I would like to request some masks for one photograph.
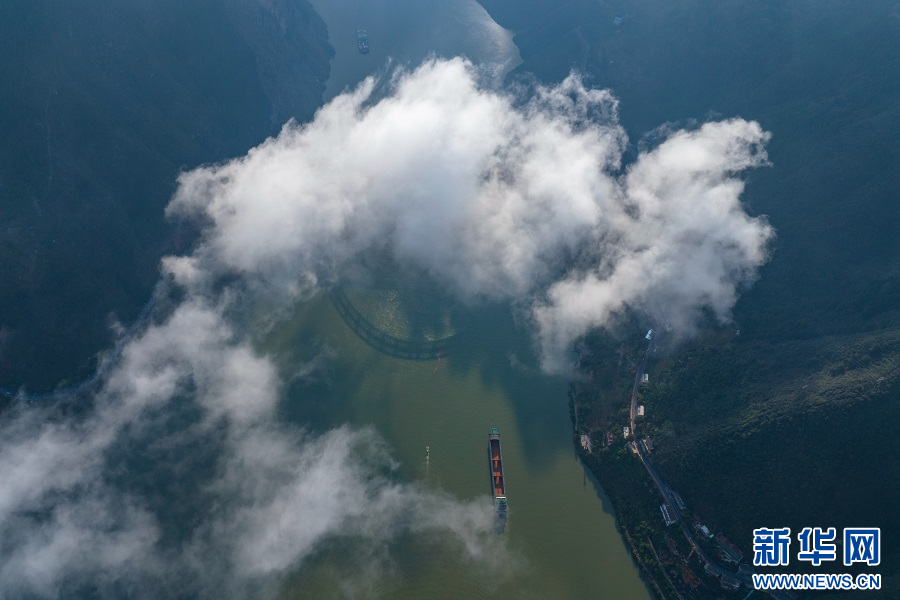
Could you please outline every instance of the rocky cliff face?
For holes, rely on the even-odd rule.
[[[138,313],[156,279],[158,258],[188,239],[174,235],[162,215],[179,170],[242,153],[275,131],[289,118],[308,119],[320,104],[332,52],[324,24],[306,0],[202,0],[192,1],[38,0],[0,4],[0,129],[5,137],[0,151],[0,385],[44,388],[91,371],[95,353],[108,346],[113,336],[109,325],[117,319],[127,323]]]
[[[335,51],[326,42],[328,35],[325,24],[308,3],[289,0],[229,0],[221,4],[235,29],[254,53],[262,87],[272,106],[271,123],[277,127],[292,118],[302,121],[309,120],[321,102],[329,72],[329,62]]]

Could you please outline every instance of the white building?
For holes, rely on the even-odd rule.
[[[580,439],[581,445],[584,450],[591,452],[592,450],[592,443],[588,434],[581,434]]]

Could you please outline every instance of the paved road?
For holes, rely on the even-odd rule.
[[[650,341],[644,356],[638,366],[633,386],[631,401],[630,422],[633,439],[642,463],[658,488],[665,502],[669,507],[672,515],[678,523],[683,533],[702,561],[709,563],[718,575],[728,571],[713,560],[700,548],[694,535],[683,519],[683,515],[677,504],[672,497],[668,487],[650,462],[641,444],[639,443],[635,426],[636,406],[637,393],[644,370],[645,363],[654,347],[656,335]]]

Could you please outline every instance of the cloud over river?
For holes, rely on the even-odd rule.
[[[617,120],[617,100],[607,91],[586,88],[576,75],[552,87],[538,87],[528,99],[481,86],[475,68],[463,59],[432,60],[379,86],[373,78],[322,107],[310,124],[291,123],[243,157],[183,174],[167,212],[173,218],[197,219],[203,226],[201,241],[191,255],[167,257],[161,266],[181,292],[180,300],[130,341],[85,410],[63,415],[53,407],[15,405],[0,424],[0,597],[55,597],[90,591],[104,597],[243,597],[273,594],[284,577],[335,535],[356,536],[377,549],[403,531],[444,531],[471,558],[497,555],[489,506],[465,502],[391,478],[391,453],[374,430],[343,427],[316,436],[279,420],[277,408],[284,386],[272,358],[255,351],[244,317],[261,301],[285,308],[338,282],[369,253],[381,252],[425,272],[465,302],[504,301],[525,308],[546,371],[559,370],[564,350],[589,328],[607,325],[625,310],[662,305],[675,330],[689,331],[706,310],[726,321],[740,288],[754,280],[774,232],[763,218],[748,216],[741,203],[743,170],[765,165],[768,134],[756,123],[735,118],[673,133],[622,169],[627,137]]]

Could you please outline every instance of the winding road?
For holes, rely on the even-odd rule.
[[[631,400],[630,419],[631,431],[635,447],[642,463],[659,490],[672,515],[678,523],[683,533],[701,560],[706,563],[720,575],[724,573],[732,574],[707,555],[699,545],[693,533],[684,521],[682,512],[672,497],[671,492],[651,463],[638,439],[635,428],[636,402],[638,390],[644,370],[645,364],[656,342],[656,335],[654,335],[649,342],[644,356],[639,363],[633,386]]]

